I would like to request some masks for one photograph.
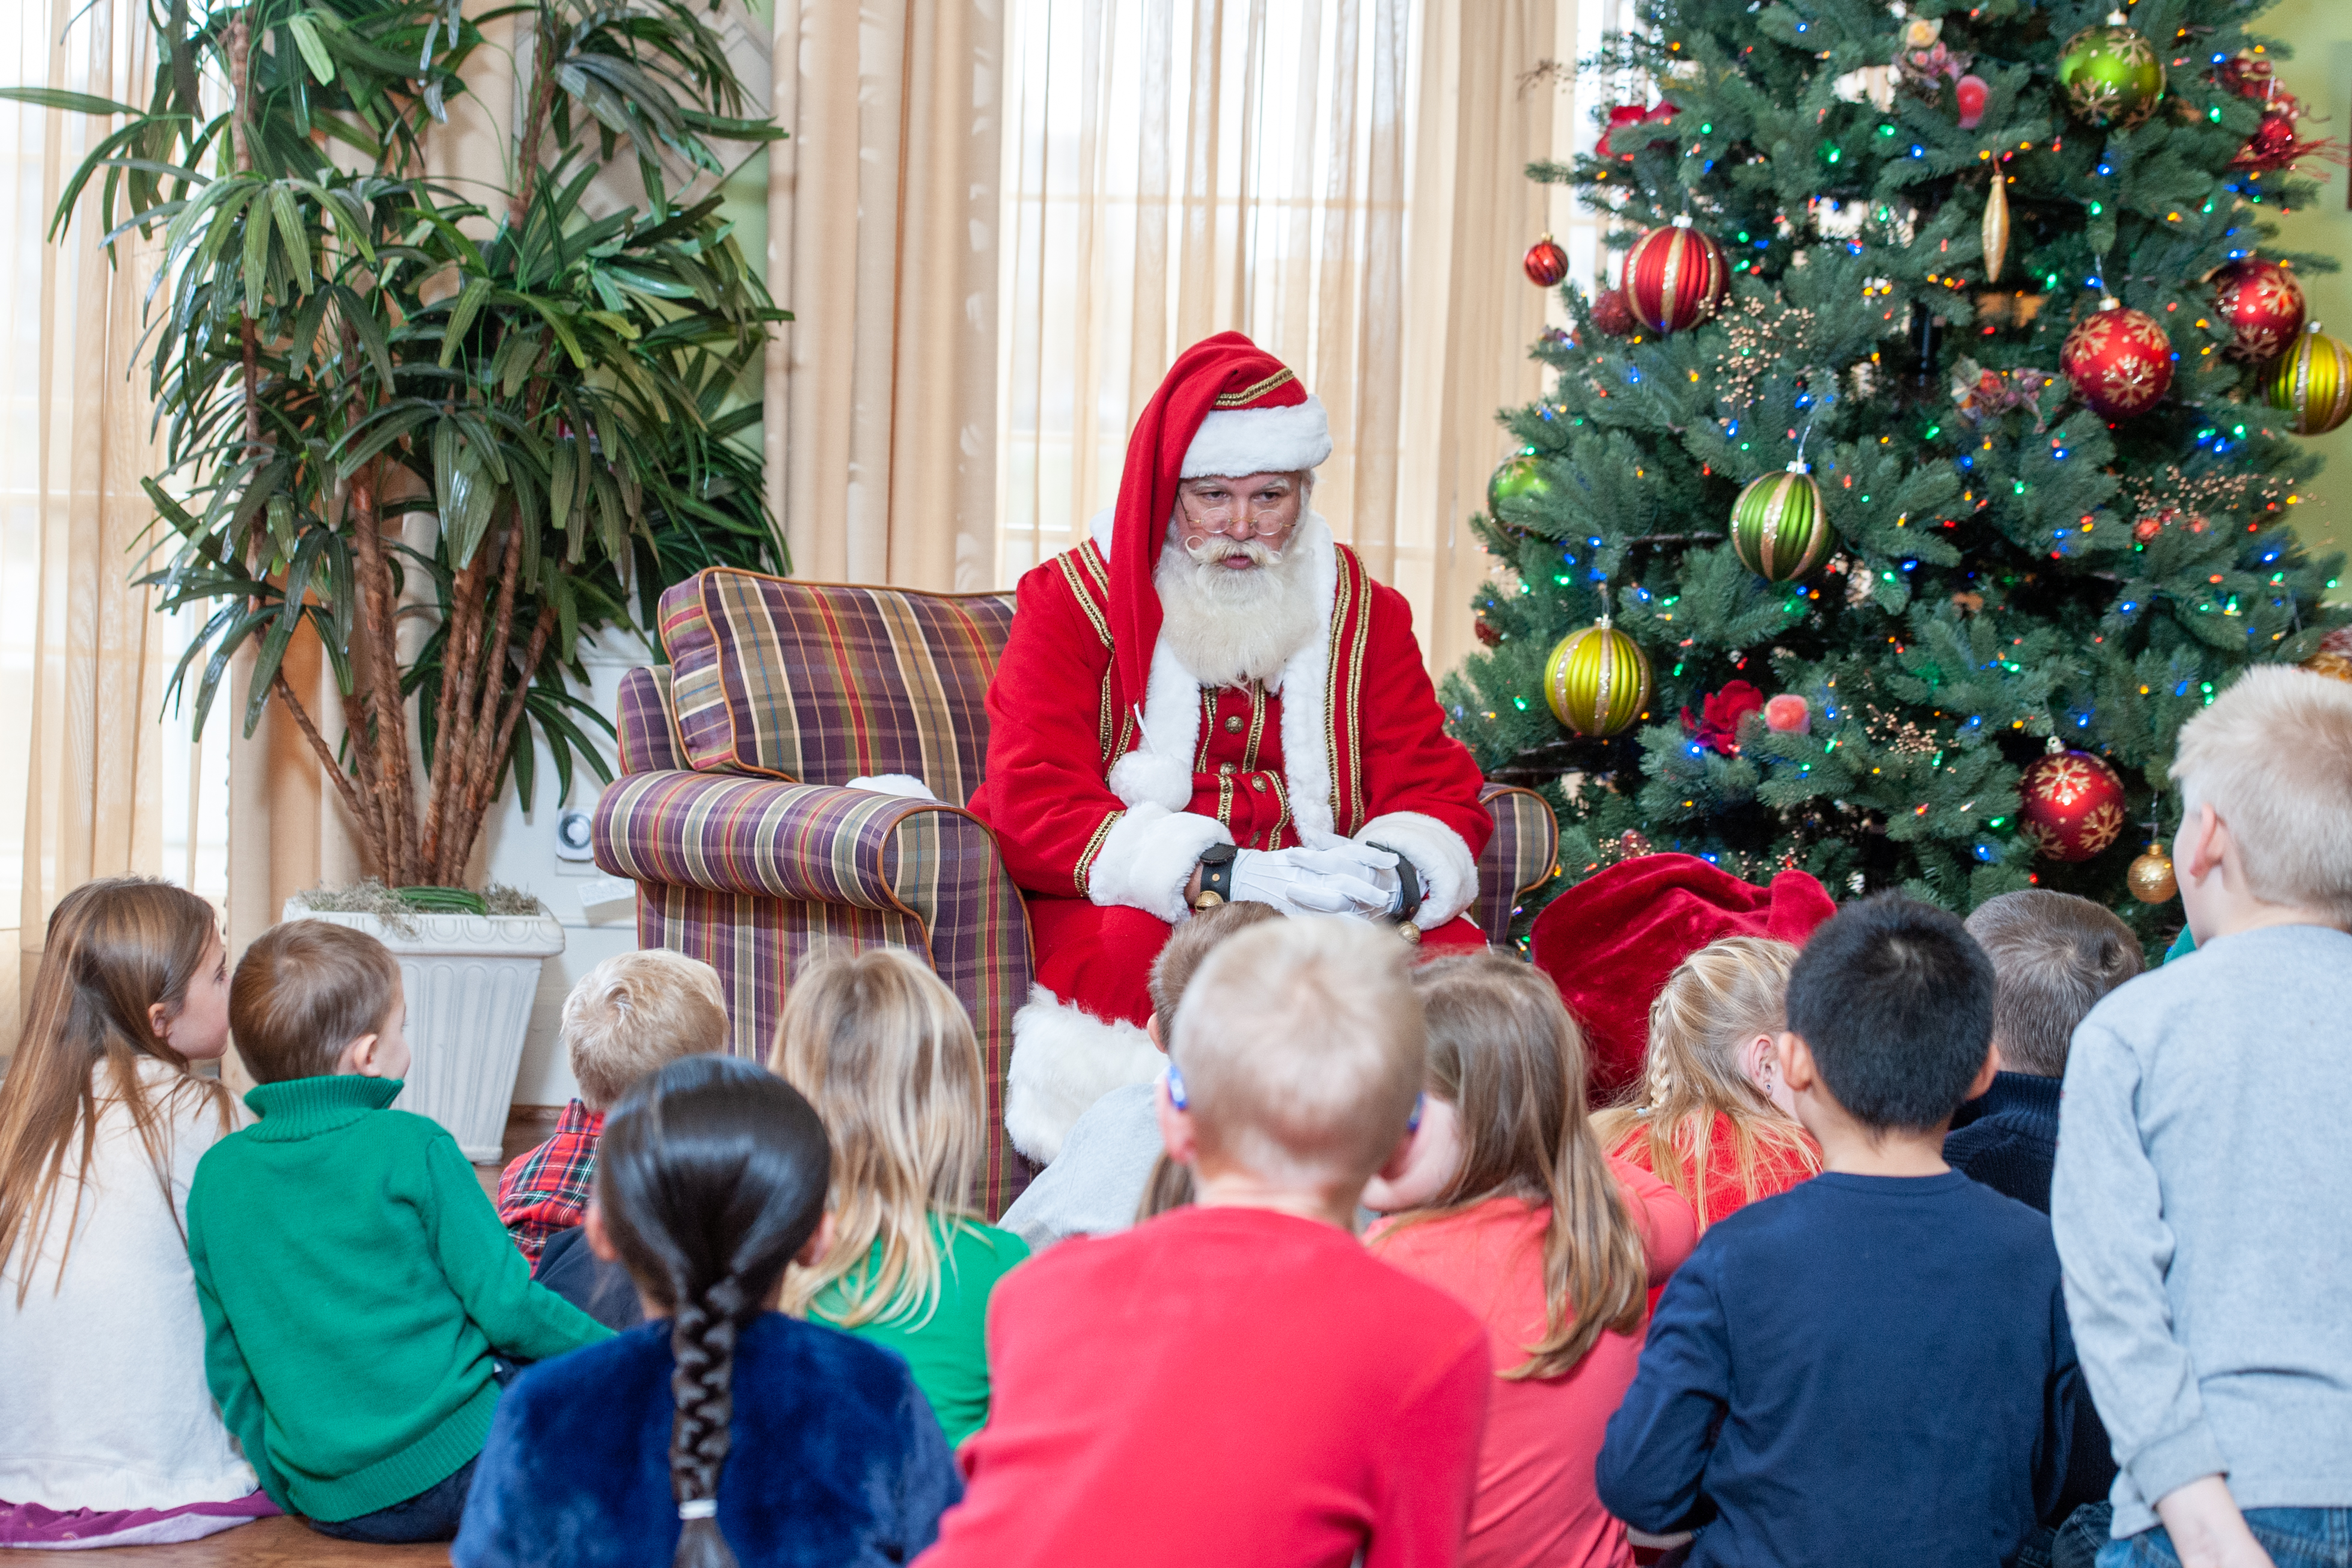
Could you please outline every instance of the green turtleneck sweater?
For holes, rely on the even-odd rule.
[[[456,1472],[481,1450],[498,1398],[491,1359],[543,1360],[609,1337],[604,1328],[536,1283],[451,1134],[428,1118],[387,1108],[403,1083],[362,1076],[328,1076],[263,1084],[245,1096],[259,1121],[215,1144],[200,1160],[186,1205],[187,1239],[206,1332],[206,1374],[226,1426],[280,1507],[330,1522],[359,1517],[416,1496]]]

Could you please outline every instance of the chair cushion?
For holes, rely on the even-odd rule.
[[[671,664],[677,729],[688,768],[839,785],[857,777],[901,772],[921,779],[941,800],[961,805],[981,781],[987,740],[986,690],[1012,624],[1013,594],[934,594],[904,590],[795,581],[733,569],[713,568],[673,587],[661,597],[660,631]]]

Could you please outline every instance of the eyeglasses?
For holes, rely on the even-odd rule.
[[[1181,493],[1177,503],[1181,520],[1189,528],[1237,539],[1254,537],[1266,539],[1280,536],[1295,524],[1297,515],[1295,511],[1286,522],[1279,515],[1283,500],[1263,501],[1255,497],[1233,497],[1213,502]]]

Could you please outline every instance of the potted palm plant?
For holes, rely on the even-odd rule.
[[[120,120],[66,184],[52,235],[91,200],[111,246],[133,233],[162,238],[142,359],[166,449],[165,469],[143,482],[160,519],[144,575],[166,612],[200,604],[209,612],[172,682],[202,723],[226,688],[248,733],[274,703],[315,752],[393,905],[332,914],[385,936],[408,966],[415,1105],[449,1123],[471,1152],[494,1156],[541,958],[562,946],[552,918],[492,910],[461,885],[487,814],[509,776],[528,793],[541,741],[565,791],[578,763],[608,779],[578,650],[583,636],[628,621],[630,592],[719,559],[782,566],[782,546],[730,439],[747,417],[726,405],[782,319],[719,211],[726,159],[782,133],[745,114],[746,94],[709,20],[679,0],[526,0],[498,12],[516,23],[519,133],[504,183],[436,182],[425,151],[483,37],[453,0],[248,0],[240,5],[155,7],[159,63],[145,107],[31,88],[6,96]],[[318,713],[282,673],[288,648],[315,634],[332,674],[334,712]]]

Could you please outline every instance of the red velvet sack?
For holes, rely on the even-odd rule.
[[[1739,935],[1765,936],[1801,945],[1836,912],[1834,902],[1820,882],[1804,872],[1784,871],[1761,889],[1698,857],[1676,852],[1633,857],[1604,869],[1559,896],[1538,915],[1531,931],[1532,959],[1551,977],[1585,1031],[1591,1062],[1587,1101],[1596,1106],[1608,1103],[1643,1076],[1649,1009],[1675,968],[1694,951],[1721,938]]]

